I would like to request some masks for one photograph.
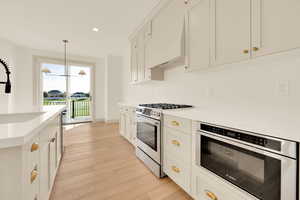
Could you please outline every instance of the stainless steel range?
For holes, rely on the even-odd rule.
[[[163,110],[170,109],[174,109],[189,108],[193,106],[188,105],[166,104],[158,103],[160,104],[140,104],[136,110],[137,118],[137,141],[136,154],[139,159],[143,161],[150,170],[158,177],[164,177],[165,175],[162,169],[162,154],[161,156],[162,150],[162,129],[161,127]]]

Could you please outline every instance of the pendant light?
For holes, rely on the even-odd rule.
[[[77,76],[75,75],[70,75],[68,72],[68,67],[67,50],[67,46],[69,42],[69,40],[63,40],[64,46],[64,65],[67,72],[64,74],[52,74],[51,70],[47,68],[46,67],[42,69],[42,73],[44,73],[48,75],[49,76],[62,76],[66,77]],[[87,73],[83,70],[80,70],[79,74],[78,72],[78,75],[83,76],[87,75],[85,74]]]

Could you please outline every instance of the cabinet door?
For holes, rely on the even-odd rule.
[[[300,16],[300,0],[253,0],[253,15],[253,24],[252,32],[253,38],[253,56],[260,56],[287,50],[300,47],[300,28],[299,24]]]
[[[131,141],[134,146],[136,143],[137,130],[136,117],[136,113],[134,107],[131,111],[131,140],[133,141]]]
[[[125,124],[126,127],[125,136],[127,140],[131,142],[132,138],[132,131],[131,127],[132,129],[131,123],[131,119],[130,114],[131,114],[130,112],[126,112],[125,117],[125,122],[126,126]]]
[[[49,146],[50,150],[50,154],[49,156],[50,160],[49,164],[50,180],[50,185],[51,187],[54,181],[57,167],[57,138],[56,140],[57,136],[57,133],[55,133],[50,140],[50,144]]]
[[[172,60],[177,57],[182,56],[183,52],[182,38],[184,31],[184,18],[186,6],[183,0],[171,0],[152,20],[152,31],[151,40],[147,41],[146,50],[146,67],[149,68],[159,65]]]
[[[125,124],[126,126],[125,122],[126,124],[125,119],[125,115],[123,111],[121,111],[120,116],[120,120],[119,129],[120,135],[124,137],[125,135],[126,129],[126,127]]]
[[[62,146],[61,141],[62,143],[61,138],[62,134],[59,128],[57,132],[57,136],[56,141],[57,139],[56,145],[56,149],[57,157],[56,161],[57,159],[56,167],[58,168],[61,158],[62,154]]]
[[[138,81],[144,81],[145,79],[145,33],[144,35],[145,30],[143,29],[139,32],[138,37],[138,44],[137,42],[138,47],[137,52],[138,50]]]
[[[250,58],[251,46],[251,0],[212,0],[211,3],[212,3],[211,7],[212,32],[214,35],[212,41],[211,53],[214,64],[221,64],[232,63],[238,61],[246,60]]]
[[[50,187],[49,167],[49,163],[50,159],[49,160],[50,150],[50,145],[48,140],[46,139],[41,142],[40,159],[40,172],[41,170],[40,177],[40,196],[41,200],[48,200],[48,198]]]
[[[186,43],[185,41],[186,49],[185,53],[186,55],[186,69],[189,70],[205,68],[209,67],[210,61],[210,0],[192,0],[188,2],[188,8],[186,16]]]
[[[256,199],[256,198],[250,195],[249,195],[245,192],[240,191],[240,190],[228,183],[223,182],[220,178],[214,177],[215,176],[209,173],[211,172],[206,172],[202,169],[198,168],[200,169],[195,168],[194,170],[193,168],[192,182],[192,186],[195,193],[194,195],[196,200],[248,200],[252,199],[252,200]]]
[[[138,47],[137,40],[136,38],[132,40],[131,45],[131,82],[137,82],[138,80]]]

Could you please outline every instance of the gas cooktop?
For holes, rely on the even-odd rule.
[[[160,109],[164,110],[171,109],[189,108],[194,107],[190,105],[171,104],[163,103],[156,103],[154,104],[139,104],[139,106],[149,108]]]

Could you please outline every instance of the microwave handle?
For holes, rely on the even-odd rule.
[[[199,143],[202,138],[201,136],[204,136],[210,138],[214,140],[220,141],[235,146],[254,152],[270,157],[283,161],[284,161],[287,159],[289,160],[293,158],[290,158],[280,155],[266,151],[260,149],[247,145],[227,139],[209,134],[201,131],[197,131],[198,134],[200,139],[199,141]]]

